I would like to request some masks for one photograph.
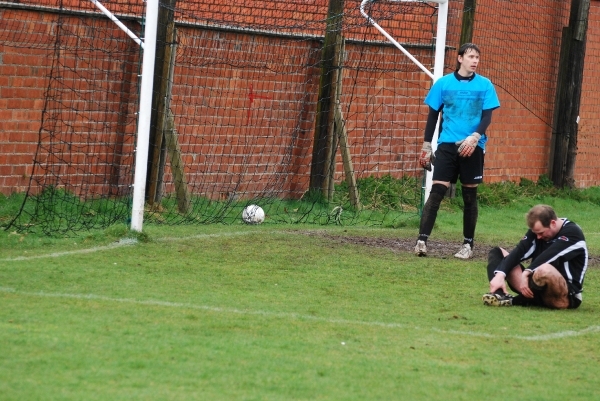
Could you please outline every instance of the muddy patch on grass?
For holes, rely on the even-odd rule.
[[[342,244],[348,244],[387,249],[399,253],[412,253],[415,245],[415,238],[388,238],[368,237],[332,234],[324,231],[301,231],[300,233],[305,235],[325,238],[331,241]],[[455,253],[460,249],[461,243],[431,239],[427,243],[427,257],[444,259],[453,258]],[[497,244],[491,245],[475,242],[473,259],[485,262],[490,249],[499,245],[508,250],[512,249],[515,244]],[[596,255],[589,255],[589,267],[600,268],[600,256]]]

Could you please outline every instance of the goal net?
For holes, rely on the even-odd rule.
[[[432,79],[380,34],[360,13],[361,1],[321,0],[262,1],[222,0],[162,0],[159,5],[159,21],[145,199],[144,222],[166,224],[240,223],[243,207],[256,203],[265,210],[267,223],[356,224],[384,226],[418,225],[423,170],[417,164],[427,112],[423,103]],[[92,228],[102,228],[131,218],[143,51],[139,44],[92,1],[58,0],[0,1],[0,38],[3,67],[41,83],[37,92],[22,78],[23,86],[40,112],[36,122],[7,121],[21,139],[18,147],[31,157],[26,198],[11,227],[61,235]],[[535,179],[546,171],[562,29],[569,21],[569,4],[555,0],[537,0],[533,3],[480,1],[449,2],[444,73],[453,71],[461,36],[478,44],[483,52],[479,70],[494,82],[502,100],[501,112],[494,115],[491,138],[492,156],[486,156],[486,180]],[[367,4],[368,14],[426,67],[433,69],[438,11],[436,3],[380,0]],[[145,23],[143,1],[113,0],[100,2],[134,36],[144,41]],[[596,157],[592,138],[597,129],[590,123],[580,125],[580,138],[588,142],[590,160]],[[597,91],[586,94],[582,114],[598,115]],[[522,160],[523,138],[529,138],[527,160]],[[590,57],[598,58],[596,46],[588,43]],[[588,86],[594,75],[584,76]]]
[[[329,13],[327,0],[272,2],[220,1],[167,1],[160,2],[158,37],[146,199],[145,222],[173,224],[238,223],[244,206],[257,203],[266,211],[266,222],[333,224],[395,225],[416,217],[420,203],[422,170],[417,166],[416,154],[420,146],[425,117],[422,102],[432,80],[392,46],[359,14],[359,2],[346,1],[340,16]],[[142,48],[91,1],[23,1],[2,10],[3,26],[0,36],[8,46],[37,52],[47,62],[44,104],[27,198],[13,226],[57,235],[105,226],[130,219]],[[380,2],[368,9],[374,18],[427,65],[433,64],[436,7],[425,3]],[[144,11],[138,2],[122,0],[102,4],[135,36],[144,38]],[[324,46],[332,18],[339,19],[339,35],[344,41],[329,53]],[[334,68],[325,69],[327,53],[337,57]],[[318,139],[319,128],[327,127],[325,141]],[[322,113],[325,104],[330,112]],[[329,76],[335,69],[337,78]]]

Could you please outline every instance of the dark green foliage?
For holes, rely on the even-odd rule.
[[[415,211],[420,205],[421,200],[420,187],[420,182],[414,177],[405,176],[400,179],[397,179],[388,174],[380,177],[375,177],[371,176],[357,181],[361,202],[364,208],[376,210],[380,210],[389,209],[398,211],[404,210],[408,207]],[[339,197],[344,198],[348,196],[348,187],[345,181],[335,187]]]
[[[380,177],[368,177],[357,180],[361,206],[358,210],[351,204],[346,181],[336,184],[332,201],[328,202],[320,191],[309,191],[300,199],[281,199],[274,197],[251,199],[232,198],[221,200],[214,200],[201,197],[192,198],[190,211],[183,213],[178,212],[177,200],[171,193],[163,197],[161,204],[145,211],[144,222],[173,225],[187,224],[194,225],[219,223],[226,224],[241,224],[241,214],[244,207],[253,203],[262,206],[267,215],[266,224],[290,224],[305,223],[323,225],[358,225],[392,227],[413,226],[422,204],[422,178],[404,176],[399,179],[385,175]],[[129,225],[131,213],[131,199],[127,197],[107,197],[84,201],[72,193],[50,186],[38,195],[14,194],[8,197],[0,196],[0,228],[52,236],[70,235],[82,230],[105,229],[115,224]],[[584,189],[556,189],[547,176],[541,176],[537,182],[522,178],[519,183],[509,182],[479,185],[478,193],[479,205],[498,208],[527,201],[537,203],[549,198],[560,198],[600,205],[600,187]],[[448,209],[459,209],[463,207],[460,184],[457,185],[456,197],[444,201],[442,207]]]
[[[10,224],[15,230],[54,235],[96,228],[105,228],[115,223],[126,221],[130,215],[130,201],[126,198],[100,199],[83,200],[71,193],[53,186],[48,186],[39,195],[15,195],[8,199],[0,199],[0,210],[6,210],[12,212],[12,218],[1,218],[0,227],[8,229]]]
[[[5,227],[18,213],[20,207],[23,202],[25,195],[21,194],[14,193],[7,197],[0,193],[0,228]]]
[[[547,176],[543,175],[535,182],[522,177],[519,183],[513,182],[507,182],[488,184],[481,184],[478,189],[478,194],[479,206],[498,207],[509,205],[516,202],[520,202],[524,199],[539,200],[543,198],[550,197],[568,199],[579,202],[587,202],[600,205],[600,187],[593,187],[585,189],[559,189],[554,187],[551,180]],[[462,208],[463,204],[460,183],[457,187],[457,196],[451,200],[451,204]]]

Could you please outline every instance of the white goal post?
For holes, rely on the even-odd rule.
[[[147,171],[152,105],[153,82],[158,22],[159,0],[146,0],[145,32],[143,41],[139,38],[121,22],[97,0],[90,0],[94,5],[138,44],[142,47],[143,51],[140,97],[138,117],[138,129],[136,138],[135,165],[130,230],[142,232]]]
[[[365,10],[366,5],[376,0],[362,0],[360,7],[360,12],[367,20],[372,25],[378,30],[393,44],[434,81],[443,76],[447,24],[448,12],[448,0],[432,0],[428,1],[416,0],[388,0],[386,1],[404,3],[408,2],[431,3],[438,3],[438,22],[436,36],[434,67],[433,74],[424,66],[378,24],[374,19],[369,16]],[[424,200],[426,201],[429,195],[432,184],[432,180],[433,166],[431,171],[427,171],[424,190]],[[439,119],[432,141],[432,150],[434,153],[437,147],[437,143],[439,124]]]
[[[157,34],[158,22],[159,0],[146,0],[146,20],[143,57],[142,64],[142,73],[138,122],[138,132],[136,142],[136,149],[133,196],[131,222],[131,230],[141,232],[142,230],[145,199],[145,194],[147,171],[152,106],[153,84]]]

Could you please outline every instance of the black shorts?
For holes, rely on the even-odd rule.
[[[461,157],[458,153],[458,146],[453,143],[440,143],[435,153],[435,159],[432,180],[437,181],[456,183],[459,177],[462,184],[480,184],[483,180],[484,152],[482,148],[477,146],[473,154],[469,157]]]

